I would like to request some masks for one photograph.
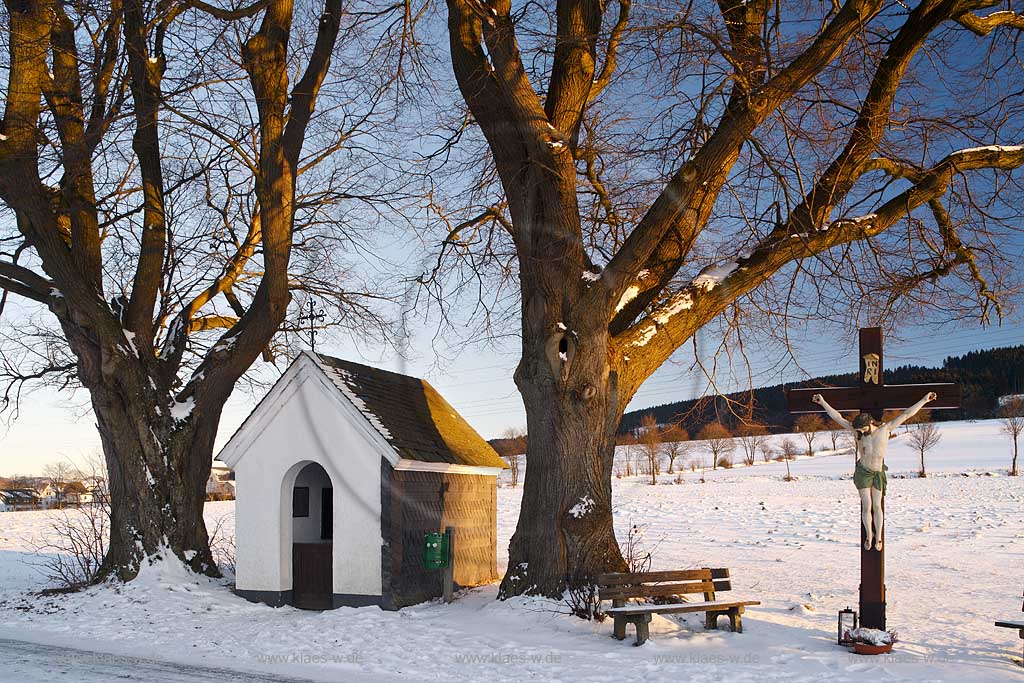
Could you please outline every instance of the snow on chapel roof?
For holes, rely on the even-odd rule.
[[[401,458],[423,462],[505,468],[506,464],[494,450],[427,381],[417,378],[364,365],[321,354],[309,353],[341,391],[392,446]]]

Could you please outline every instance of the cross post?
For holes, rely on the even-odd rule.
[[[788,408],[791,413],[812,413],[824,412],[823,408],[811,400],[813,394],[821,394],[830,405],[840,412],[868,412],[875,420],[882,421],[886,410],[903,410],[912,406],[929,392],[935,392],[938,398],[928,405],[927,409],[954,409],[960,406],[960,386],[952,383],[894,385],[885,385],[881,327],[860,329],[859,346],[860,364],[857,387],[791,389],[786,392]],[[881,528],[883,549],[863,549],[869,533],[861,524],[861,544],[860,622],[863,627],[885,630],[886,620],[886,600],[884,576],[884,536],[886,524]]]

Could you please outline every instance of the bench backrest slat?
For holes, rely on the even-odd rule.
[[[730,578],[730,573],[728,568],[713,568],[709,570],[714,581],[716,591],[727,591],[732,590]]]
[[[701,569],[674,571],[662,571],[627,573],[613,573],[600,575],[597,582],[599,586],[612,586],[616,585],[676,581],[705,581],[715,578],[714,571],[705,568]],[[727,576],[729,570],[725,570]]]
[[[705,601],[715,601],[715,592],[732,590],[729,568],[703,568],[689,570],[624,573],[615,573],[600,575],[597,582],[602,600],[622,601],[630,598],[657,597],[703,593]]]
[[[616,600],[639,597],[663,597],[699,593],[706,594],[713,593],[715,589],[711,581],[705,582],[695,582],[638,585],[633,586],[627,585],[600,588],[600,599],[605,600]]]

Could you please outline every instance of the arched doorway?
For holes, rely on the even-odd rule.
[[[309,463],[297,474],[292,492],[292,593],[294,606],[305,609],[328,609],[332,607],[333,583],[333,489],[330,477],[319,463]]]

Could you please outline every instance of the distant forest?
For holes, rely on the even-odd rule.
[[[946,382],[960,383],[962,389],[962,406],[960,410],[936,410],[930,415],[934,421],[992,418],[996,415],[999,396],[1024,393],[1024,345],[968,353],[962,356],[947,358],[939,369],[914,366],[903,366],[884,372],[885,384],[904,384]],[[693,436],[704,424],[719,421],[731,428],[738,423],[737,413],[747,419],[752,399],[753,419],[765,425],[773,432],[790,432],[795,417],[787,412],[784,391],[789,388],[843,386],[856,386],[856,373],[818,377],[804,382],[770,386],[726,395],[669,403],[626,413],[621,422],[619,434],[629,434],[639,427],[644,415],[652,414],[660,425],[678,423]]]
[[[886,384],[904,384],[950,382],[960,383],[962,389],[962,406],[960,410],[941,410],[930,413],[933,421],[992,418],[996,416],[999,397],[1010,394],[1024,394],[1024,345],[968,353],[963,356],[947,358],[939,369],[907,365],[884,371]],[[669,403],[626,413],[621,421],[619,434],[628,435],[638,428],[644,415],[652,414],[660,425],[678,424],[687,430],[692,439],[704,424],[718,421],[733,430],[738,423],[737,413],[746,419],[753,399],[753,419],[773,433],[791,432],[795,416],[787,413],[784,389],[806,387],[855,386],[857,381],[856,373],[818,377],[804,382],[778,385],[713,397]],[[502,455],[523,453],[524,444],[507,439],[493,439],[488,442]]]

